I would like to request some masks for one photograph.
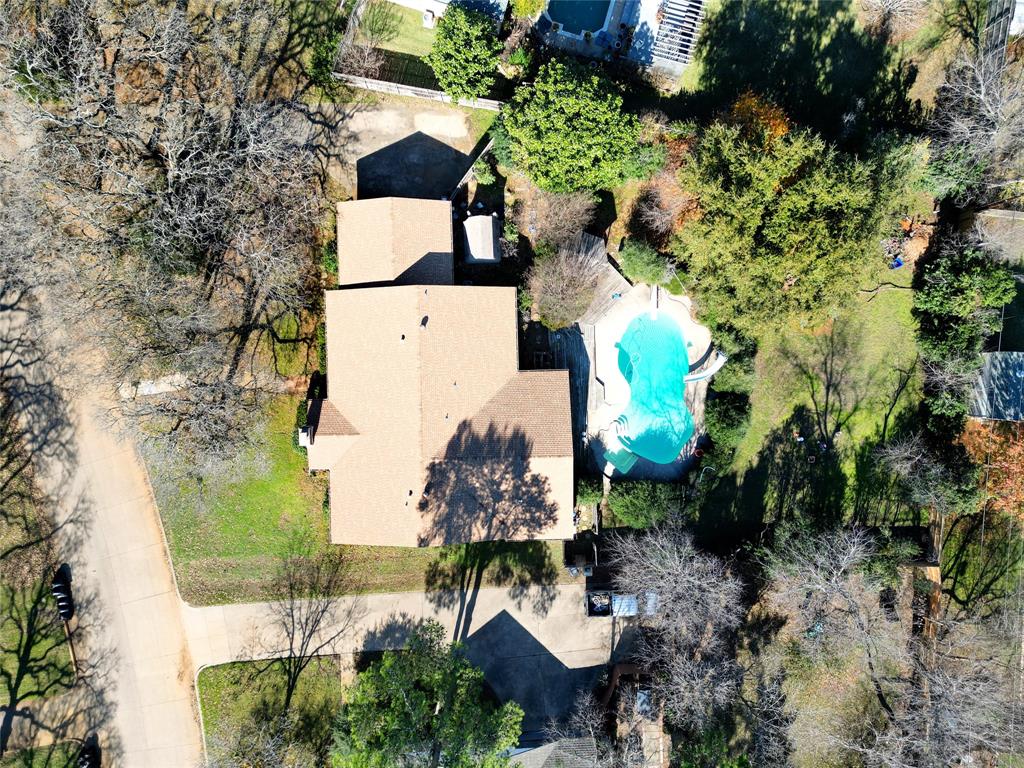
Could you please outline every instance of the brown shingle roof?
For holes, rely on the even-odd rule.
[[[391,283],[404,285],[421,284],[450,284],[453,279],[452,224],[450,202],[402,198],[378,198],[343,202],[337,205],[337,243],[340,286]]]
[[[309,423],[313,426],[314,436],[335,435],[355,435],[359,433],[337,408],[328,400],[313,400],[309,402],[307,410]]]
[[[329,405],[321,412],[334,423],[334,412],[344,421],[347,437],[335,464],[318,449],[315,431],[310,458],[331,466],[331,540],[337,543],[417,546],[424,544],[491,539],[563,538],[572,534],[573,467],[568,375],[566,371],[518,371],[515,288],[430,285],[343,289],[326,293]]]

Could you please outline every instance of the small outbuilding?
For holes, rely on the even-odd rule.
[[[465,263],[470,264],[498,264],[501,259],[501,252],[498,234],[498,219],[496,214],[490,215],[478,215],[470,216],[463,222],[465,249]]]

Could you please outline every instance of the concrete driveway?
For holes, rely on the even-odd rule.
[[[470,155],[478,137],[473,137],[469,119],[464,111],[439,104],[427,106],[396,100],[382,105],[364,106],[354,110],[345,122],[345,139],[338,153],[340,164],[335,176],[354,197],[365,198],[394,195],[437,199],[450,193],[470,165]]]
[[[468,628],[464,617],[460,623],[459,601],[422,593],[371,594],[338,599],[333,620],[324,625],[315,643],[337,636],[324,651],[351,659],[355,653],[401,648],[413,625],[429,618],[440,622],[452,636],[459,626],[468,657],[484,670],[488,682],[501,700],[515,700],[525,709],[524,738],[534,741],[549,719],[567,714],[578,690],[592,687],[615,654],[623,627],[609,618],[587,618],[584,613],[584,586],[562,585],[552,588],[534,588],[512,598],[504,587],[479,589]],[[185,607],[183,617],[193,660],[198,666],[214,665],[236,660],[278,657],[289,646],[273,604],[257,603],[206,607]]]

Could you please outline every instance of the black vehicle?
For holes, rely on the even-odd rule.
[[[76,768],[101,768],[101,752],[96,735],[91,735],[83,744],[76,759]]]
[[[52,580],[51,591],[56,603],[58,613],[62,621],[67,622],[74,616],[75,606],[72,594],[70,569],[67,564],[63,564],[55,572]]]

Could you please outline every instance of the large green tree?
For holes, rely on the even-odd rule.
[[[496,36],[493,20],[484,13],[457,5],[451,5],[439,21],[432,48],[424,60],[431,66],[441,88],[454,99],[474,99],[486,95],[494,85],[498,63],[498,56],[502,47]]]
[[[406,651],[384,653],[383,658],[358,676],[356,683],[348,693],[335,730],[334,765],[346,768],[385,768],[420,766],[455,768],[497,768],[507,763],[502,754],[518,742],[523,711],[513,701],[498,707],[487,695],[482,671],[471,664],[462,653],[460,645],[445,643],[443,627],[430,621],[412,632]]]
[[[622,111],[622,97],[614,92],[607,81],[577,66],[555,61],[542,67],[534,83],[520,87],[503,111],[503,127],[508,139],[508,153],[513,163],[524,171],[541,188],[557,192],[606,189],[621,183],[639,165],[643,164],[643,151],[639,143],[639,124],[635,117]]]
[[[739,126],[716,122],[707,128],[680,173],[680,184],[698,198],[700,215],[679,230],[674,250],[702,302],[704,315],[712,322],[730,325],[754,337],[789,317],[809,325],[823,322],[860,287],[869,273],[885,266],[885,259],[878,241],[887,214],[899,204],[921,156],[910,147],[882,141],[862,160],[839,154],[814,134],[798,130],[766,141],[748,139]]]

